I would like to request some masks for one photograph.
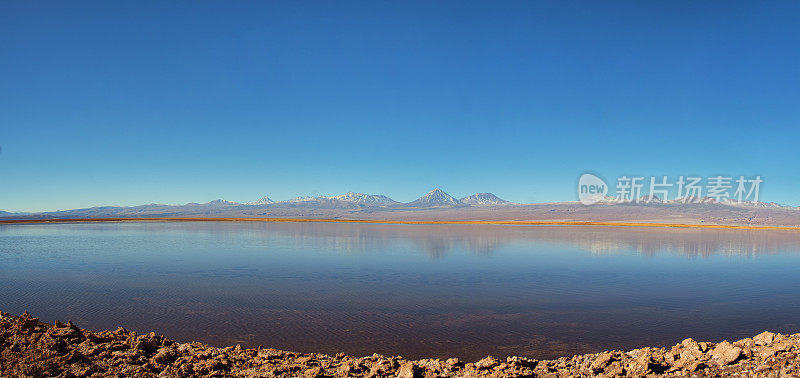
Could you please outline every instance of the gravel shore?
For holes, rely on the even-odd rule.
[[[541,361],[520,357],[510,357],[504,360],[487,357],[479,361],[466,363],[454,358],[445,360],[427,359],[413,361],[398,357],[375,355],[360,358],[343,355],[303,354],[264,348],[246,349],[239,346],[218,348],[198,343],[178,343],[153,333],[142,335],[120,328],[115,331],[91,332],[69,323],[46,324],[26,313],[18,317],[0,312],[0,377],[40,376],[74,377],[103,376],[172,377],[219,376],[258,377],[289,376],[319,377],[334,376],[466,377],[579,376],[800,376],[800,334],[786,335],[764,332],[754,337],[733,342],[709,343],[688,339],[670,348],[647,347],[626,352],[610,351]]]

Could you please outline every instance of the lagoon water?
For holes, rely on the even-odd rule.
[[[18,314],[26,310],[48,322],[72,320],[84,328],[98,330],[122,327],[142,332],[154,331],[180,341],[200,341],[216,345],[263,346],[302,352],[402,355],[409,358],[452,357],[474,360],[489,354],[499,357],[514,355],[548,358],[603,350],[672,345],[687,337],[711,341],[748,337],[763,331],[800,332],[800,231],[685,229],[588,226],[548,226],[411,225],[230,222],[125,223],[0,225],[0,310]]]

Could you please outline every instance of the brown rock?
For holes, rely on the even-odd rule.
[[[753,337],[755,344],[761,346],[766,345],[773,342],[775,338],[775,333],[765,331]]]
[[[705,364],[701,361],[687,361],[682,365],[683,369],[684,369],[690,372],[694,372],[699,370],[705,367]]]
[[[61,328],[51,328],[49,332],[53,337],[71,339],[69,338],[74,338],[78,337],[83,336],[80,332],[72,328],[66,326]]]
[[[628,369],[632,375],[637,376],[644,376],[653,371],[654,360],[648,350],[640,353],[630,363]]]
[[[603,352],[598,355],[590,365],[591,369],[597,371],[601,371],[605,369],[614,359],[614,352]]]
[[[478,369],[490,369],[496,366],[500,363],[498,360],[491,356],[489,356],[475,363],[475,367]]]
[[[304,372],[304,376],[308,378],[314,378],[323,376],[322,368],[318,367],[313,367],[309,369],[308,369]]]
[[[437,359],[423,359],[416,362],[419,367],[425,370],[432,372],[437,372],[442,370],[442,362]]]
[[[771,343],[773,344],[763,346],[758,349],[758,355],[763,358],[767,358],[777,356],[783,352],[788,352],[791,348],[791,344],[783,342]]]
[[[450,358],[445,361],[446,366],[450,367],[450,368],[462,365],[462,364],[458,358]]]
[[[405,362],[401,364],[401,365],[397,373],[397,377],[402,378],[412,378],[419,377],[417,370],[413,362]]]
[[[506,363],[512,366],[534,367],[537,365],[538,361],[534,359],[528,359],[528,358],[512,356],[513,357],[507,357]]]
[[[740,357],[742,353],[742,349],[733,345],[726,341],[723,341],[716,346],[710,353],[713,358],[717,360],[720,365],[726,365],[730,364],[734,362]]]
[[[80,331],[80,328],[76,325],[70,320],[69,319],[66,326],[76,331]]]
[[[130,332],[128,330],[122,327],[118,327],[114,332],[114,334],[119,335],[126,335]]]
[[[556,360],[537,361],[521,357],[507,357],[502,362],[492,357],[465,364],[454,358],[445,360],[429,359],[410,361],[397,357],[374,356],[357,358],[341,354],[336,357],[320,354],[293,353],[271,349],[246,349],[240,346],[217,348],[195,342],[180,344],[152,333],[139,336],[123,329],[115,333],[107,331],[95,333],[79,329],[73,324],[47,325],[27,314],[19,317],[3,317],[0,321],[0,377],[33,376],[56,376],[63,377],[86,376],[102,377],[109,376],[156,377],[230,376],[253,377],[285,376],[298,377],[362,376],[381,377],[391,376],[412,377],[509,377],[532,376],[562,377],[573,376],[622,376],[635,377],[667,375],[684,376],[800,376],[800,334],[783,335],[766,332],[753,338],[716,344],[697,342],[689,338],[671,348],[641,348],[625,353],[614,351],[560,358]]]
[[[684,340],[681,344],[683,348],[679,353],[679,360],[681,361],[682,365],[686,365],[688,363],[693,363],[697,361],[705,360],[705,356],[702,350],[700,344],[689,338]]]
[[[17,318],[17,324],[20,328],[24,329],[31,328],[39,324],[39,320],[40,319],[32,317],[27,311],[23,313],[23,315]]]
[[[611,377],[616,376],[625,376],[626,372],[623,366],[620,361],[614,361],[608,365],[605,369],[606,375]]]
[[[154,355],[152,359],[155,363],[163,365],[169,364],[174,361],[177,356],[177,351],[169,347],[165,347],[158,350],[158,352]]]
[[[350,361],[345,361],[337,368],[337,373],[341,375],[345,375],[345,376],[351,373],[355,370]]]

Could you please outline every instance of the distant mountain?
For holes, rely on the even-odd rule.
[[[706,196],[705,197],[688,196],[676,198],[672,200],[666,201],[667,203],[682,204],[717,204],[718,202],[714,198]]]
[[[621,199],[617,197],[602,195],[597,195],[593,197],[595,204],[618,205],[659,205],[664,204],[671,205],[694,204],[728,204],[724,202],[718,202],[714,199],[710,197],[682,197],[670,200],[665,200],[656,195],[651,198],[650,194],[645,194],[635,199],[627,198]]]
[[[597,194],[586,198],[591,203],[602,205],[614,205],[622,202],[616,197],[601,194]]]
[[[395,201],[388,197],[384,195],[371,195],[360,193],[348,192],[348,193],[341,195],[330,197],[328,198],[361,204],[371,206],[390,206],[399,204],[399,202]]]
[[[437,188],[421,197],[416,200],[406,204],[405,205],[409,207],[450,207],[463,206],[464,204],[440,189]]]
[[[19,217],[26,216],[31,214],[33,213],[23,212],[15,212],[1,211],[0,209],[0,217]]]
[[[639,197],[638,202],[639,203],[663,203],[664,201],[659,197],[655,195],[652,195],[652,198],[650,194],[646,194]]]
[[[304,196],[300,197],[297,197],[287,200],[275,202],[278,203],[295,203],[310,202],[319,201],[325,199],[327,199],[327,197],[323,197],[321,196],[317,197],[309,196]]]
[[[742,201],[740,202],[736,199],[725,199],[721,203],[731,206],[739,207],[758,208],[764,208],[768,209],[772,208],[779,209],[789,209],[800,210],[800,208],[791,206],[783,205],[773,202],[764,202]]]
[[[233,206],[240,205],[242,204],[236,202],[224,200],[222,199],[218,199],[209,202],[205,205],[216,206]]]
[[[245,203],[248,205],[266,205],[271,204],[276,202],[266,196],[263,197],[253,202]]]
[[[384,195],[372,195],[361,193],[349,192],[345,194],[333,196],[299,197],[285,201],[276,202],[271,206],[278,207],[299,207],[320,208],[333,209],[373,207],[387,207],[401,204]]]
[[[510,204],[510,202],[502,199],[491,193],[477,193],[470,196],[464,197],[459,200],[461,203],[474,206],[480,206],[501,205]]]

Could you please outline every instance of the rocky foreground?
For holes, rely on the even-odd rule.
[[[81,329],[71,323],[46,324],[26,313],[21,316],[0,313],[0,377],[34,376],[82,377],[95,376],[178,377],[201,376],[232,376],[255,377],[290,376],[320,377],[331,376],[469,377],[572,376],[761,376],[769,377],[800,376],[800,334],[786,335],[764,332],[756,336],[731,343],[724,341],[720,343],[700,342],[688,339],[670,348],[642,348],[627,352],[613,351],[542,361],[519,357],[510,357],[504,360],[488,357],[473,363],[465,363],[455,358],[445,360],[427,359],[412,361],[397,357],[373,356],[357,358],[340,354],[335,356],[295,353],[266,348],[246,349],[241,346],[218,348],[198,343],[178,343],[153,333],[142,335],[120,328],[115,331],[93,332]]]

